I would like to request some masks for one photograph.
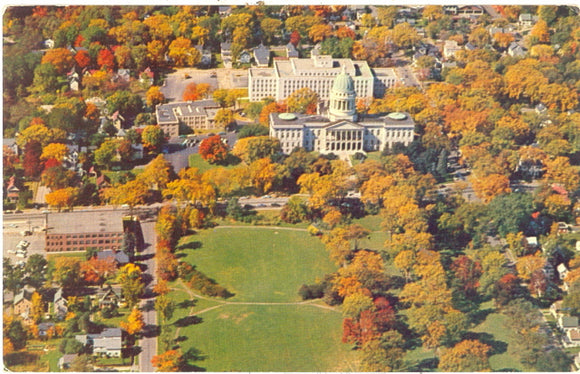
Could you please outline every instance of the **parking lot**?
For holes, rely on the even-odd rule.
[[[27,257],[33,254],[45,255],[45,232],[41,230],[45,227],[45,219],[44,215],[25,215],[21,216],[17,215],[12,216],[4,215],[3,218],[3,254],[5,258],[9,258],[13,264],[17,263],[21,261],[26,261],[27,258],[18,257],[15,253],[9,253],[9,251],[14,251],[21,240],[27,240],[30,244],[27,251]],[[23,236],[21,232],[31,230],[32,235]]]
[[[185,68],[179,69],[175,72],[167,75],[164,84],[160,89],[168,101],[181,101],[184,91],[188,84],[193,83],[199,84],[206,83],[210,85],[212,91],[217,89],[248,88],[248,75],[247,70],[241,69],[204,69]]]

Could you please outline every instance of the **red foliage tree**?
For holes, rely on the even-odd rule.
[[[454,273],[457,281],[467,297],[471,297],[475,296],[477,288],[479,287],[479,279],[482,273],[482,268],[479,262],[475,262],[465,255],[463,255],[454,260],[451,266],[451,269]]]
[[[538,269],[531,274],[530,280],[529,284],[530,292],[538,297],[542,297],[547,288],[548,284],[548,279],[547,281],[546,275],[542,269]]]
[[[203,159],[213,164],[222,162],[226,159],[228,152],[228,148],[222,141],[219,135],[214,136],[210,137],[203,140],[200,145],[199,152],[202,158]]]
[[[102,68],[109,70],[113,69],[114,65],[114,56],[112,52],[108,49],[106,48],[99,51],[97,59],[97,64]]]
[[[85,50],[79,50],[81,51],[77,52],[74,58],[77,64],[80,68],[84,68],[90,65],[91,61],[89,53]]]
[[[497,305],[502,306],[506,305],[510,301],[520,296],[522,292],[522,288],[520,285],[520,279],[515,275],[510,273],[503,276],[500,280],[496,282],[495,287],[493,292],[493,296],[495,300]]]
[[[172,281],[177,278],[178,262],[176,256],[167,249],[165,248],[158,249],[156,254],[157,262],[157,274],[159,278],[165,281]]]
[[[40,159],[42,152],[42,147],[41,143],[35,140],[30,140],[25,146],[23,159],[23,163],[24,173],[26,177],[33,178],[38,178],[43,170],[44,166]]]
[[[185,89],[182,97],[184,101],[194,101],[199,99],[200,97],[199,92],[198,92],[196,83],[192,82],[192,83],[188,84]]]
[[[359,323],[351,318],[345,318],[343,321],[343,330],[342,343],[358,343],[360,340],[360,328]]]
[[[295,30],[291,33],[290,38],[290,43],[291,43],[295,46],[297,46],[300,41],[300,35],[298,31],[296,30]]]
[[[51,158],[47,160],[46,160],[44,164],[44,170],[47,170],[53,167],[54,167],[62,165],[57,159]]]
[[[113,276],[116,271],[116,266],[115,262],[113,258],[101,259],[97,259],[96,257],[92,257],[91,259],[82,263],[80,270],[84,280],[88,283],[98,285],[102,285],[107,278]]]

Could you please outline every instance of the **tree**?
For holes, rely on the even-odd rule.
[[[441,356],[438,367],[439,371],[456,372],[470,372],[487,371],[491,370],[488,357],[491,347],[476,340],[464,340],[448,350]]]
[[[308,208],[305,202],[301,197],[297,196],[292,196],[287,203],[282,209],[280,214],[280,218],[285,222],[292,223],[296,223],[301,222],[307,219],[309,213]]]
[[[235,122],[234,117],[234,113],[233,111],[229,109],[222,108],[217,111],[215,115],[214,120],[215,125],[220,127],[226,129],[233,123]]]
[[[107,48],[104,48],[99,51],[97,58],[97,63],[101,69],[108,70],[113,70],[115,66],[115,57],[111,51]]]
[[[80,260],[78,258],[70,257],[57,257],[55,262],[53,276],[53,280],[60,284],[63,288],[67,289],[77,287],[81,284],[80,264]]]
[[[288,110],[294,112],[312,114],[316,113],[317,106],[319,98],[317,93],[307,87],[305,87],[293,92],[287,99]]]
[[[265,37],[265,42],[268,46],[272,43],[276,35],[281,31],[282,21],[274,18],[263,18],[260,22],[260,27]]]
[[[143,108],[143,102],[141,96],[124,90],[119,90],[114,92],[114,93],[107,97],[107,108],[110,113],[114,113],[118,111],[126,118],[134,118],[138,114],[142,112]]]
[[[232,154],[242,159],[246,164],[250,164],[255,161],[264,158],[270,157],[280,152],[280,142],[278,139],[267,136],[258,136],[256,137],[248,137],[239,139],[232,150]]]
[[[409,25],[407,22],[397,24],[393,29],[391,36],[393,41],[398,47],[407,49],[412,47],[418,43],[422,39],[417,33],[416,29]]]
[[[174,301],[169,299],[169,298],[166,294],[162,294],[156,297],[155,304],[155,310],[159,311],[162,323],[166,323],[172,317],[175,307]]]
[[[62,162],[64,158],[69,152],[68,148],[65,144],[59,143],[51,143],[44,147],[40,158],[45,160],[50,159],[54,159],[58,161],[58,162]]]
[[[549,43],[550,41],[550,33],[547,22],[545,20],[541,19],[534,25],[534,26],[530,32],[530,35],[535,38],[538,42],[543,43]]]
[[[170,181],[172,177],[173,172],[173,168],[170,162],[166,160],[164,156],[160,154],[148,164],[142,174],[138,175],[138,179],[147,185],[150,189],[161,190],[165,188]]]
[[[113,163],[117,159],[117,155],[118,141],[115,139],[108,139],[100,145],[100,147],[94,151],[94,158],[95,164],[99,165],[106,169],[110,169]]]
[[[68,187],[55,190],[47,194],[45,198],[48,205],[58,208],[59,213],[63,207],[72,207],[78,193],[78,188]]]
[[[164,133],[160,126],[156,125],[147,125],[143,130],[141,135],[143,144],[148,150],[151,153],[156,153],[160,152],[161,148],[165,141]]]
[[[165,97],[161,91],[159,86],[151,86],[148,90],[146,94],[146,103],[148,107],[154,108],[159,104],[161,104],[165,102]]]
[[[122,205],[127,204],[131,209],[137,205],[144,203],[149,191],[147,185],[140,179],[136,179],[119,186],[105,189],[103,193],[103,198],[111,204],[116,205]]]
[[[184,359],[182,355],[179,351],[175,350],[169,350],[159,355],[153,356],[152,361],[153,366],[160,372],[175,372],[180,371],[184,364]]]
[[[277,176],[276,168],[277,170],[276,164],[272,163],[269,158],[263,158],[255,161],[250,164],[249,167],[250,176],[252,183],[258,194],[263,194],[270,191]]]
[[[371,310],[375,307],[373,301],[371,297],[366,295],[361,292],[357,292],[359,293],[354,293],[345,297],[342,307],[343,314],[350,318],[358,319],[362,312],[366,310]]]
[[[45,308],[45,304],[42,299],[42,297],[38,292],[34,292],[31,297],[31,316],[33,320],[37,323],[43,319]]]
[[[187,85],[185,89],[182,97],[184,101],[193,101],[202,99],[207,97],[208,93],[210,92],[211,86],[206,83],[198,83],[192,82]],[[226,90],[221,91],[227,95]]]
[[[39,118],[33,118],[30,123],[30,126],[21,131],[16,139],[16,142],[19,147],[24,148],[29,141],[36,141],[40,142],[42,147],[46,146],[50,143],[60,142],[67,138],[66,132],[61,129],[50,129],[45,125],[43,120]]]
[[[496,282],[495,287],[492,294],[498,306],[504,306],[510,302],[510,301],[523,296],[523,291],[520,285],[520,279],[516,276],[512,274],[507,274],[502,277]]]
[[[27,283],[33,287],[39,289],[43,286],[45,279],[46,266],[49,265],[47,261],[42,255],[36,254],[32,254],[28,259],[25,266],[25,270],[28,275]]]
[[[143,293],[145,287],[144,286],[142,278],[142,273],[139,267],[133,263],[129,263],[118,270],[117,280],[121,285],[123,295],[129,307],[131,308],[137,304],[139,298]]]
[[[46,51],[42,57],[41,64],[51,64],[56,70],[59,74],[63,74],[69,71],[73,67],[74,63],[74,58],[72,54],[68,49],[64,48],[54,48]]]
[[[542,257],[534,255],[530,255],[519,258],[516,264],[516,268],[518,273],[518,276],[524,280],[530,280],[532,274],[539,270],[543,269],[546,263],[546,259]]]
[[[465,293],[467,297],[472,297],[476,295],[477,289],[479,286],[479,278],[482,273],[482,266],[477,262],[464,255],[463,255],[455,259],[451,266],[451,270],[454,272],[455,278],[461,288]]]
[[[475,194],[486,203],[490,202],[493,198],[499,195],[504,194],[511,192],[509,179],[506,176],[498,174],[492,174],[482,177],[478,177],[474,176],[470,178],[473,188]]]
[[[222,141],[220,135],[215,135],[207,138],[202,141],[199,148],[199,152],[202,158],[212,164],[221,163],[225,161],[227,157],[228,153],[228,148]]]
[[[318,24],[312,26],[309,31],[308,34],[309,37],[314,43],[321,42],[332,35],[333,33],[333,27],[327,24]]]
[[[100,259],[96,258],[98,257],[93,257],[82,263],[81,262],[80,271],[82,276],[85,281],[90,284],[95,284],[101,286],[108,279],[114,276],[116,272],[116,264],[114,258]]]
[[[127,322],[121,320],[120,325],[129,335],[133,336],[142,330],[145,325],[144,318],[142,313],[137,307],[133,307],[132,311],[127,318]]]
[[[31,178],[38,178],[43,170],[43,164],[39,161],[42,154],[42,146],[40,142],[36,140],[30,140],[26,145],[24,149],[23,163],[24,173],[25,176]]]
[[[169,46],[168,52],[168,56],[174,61],[176,66],[181,67],[189,66],[193,66],[200,62],[201,58],[201,54],[192,44],[191,40],[181,37],[174,39]]]

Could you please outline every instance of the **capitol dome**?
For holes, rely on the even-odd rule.
[[[332,90],[334,91],[347,93],[354,92],[354,82],[351,76],[343,70],[335,79],[333,85]]]

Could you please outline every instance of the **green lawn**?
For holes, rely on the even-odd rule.
[[[305,371],[316,372],[349,370],[355,352],[351,351],[349,345],[341,343],[341,329],[342,317],[340,313],[321,309],[310,306],[271,306],[227,305],[201,315],[202,323],[184,328],[180,335],[188,337],[183,343],[183,347],[191,345],[200,350],[206,359],[193,363],[212,372],[225,371]]]
[[[189,155],[189,166],[193,168],[198,168],[200,172],[204,172],[210,169],[218,167],[224,167],[229,169],[230,168],[234,167],[236,165],[214,165],[202,159],[200,154],[196,153],[194,154]]]
[[[336,270],[318,238],[309,236],[305,231],[293,231],[274,228],[218,228],[202,231],[197,235],[184,238],[180,244],[187,248],[189,243],[201,242],[201,248],[195,249],[184,249],[186,261],[196,265],[199,270],[215,280],[236,295],[230,299],[236,301],[282,302],[299,301],[298,289],[304,283],[314,283],[316,279]]]
[[[492,371],[524,371],[524,367],[520,363],[518,357],[515,357],[509,353],[507,347],[512,343],[512,339],[510,335],[510,331],[505,324],[506,317],[500,313],[495,312],[488,314],[484,321],[470,331],[483,334],[492,337],[490,341],[485,343],[492,345],[497,352],[489,357]],[[492,301],[481,304],[480,310],[493,308]]]
[[[352,369],[355,356],[349,345],[341,343],[342,326],[342,315],[337,311],[312,305],[261,305],[244,303],[292,303],[301,301],[297,292],[302,283],[312,283],[326,274],[336,270],[318,238],[312,237],[303,231],[284,230],[276,227],[271,229],[251,227],[225,228],[216,227],[182,239],[180,252],[187,255],[181,259],[196,265],[198,269],[235,294],[225,302],[241,304],[224,304],[223,300],[208,300],[198,299],[194,301],[193,312],[199,319],[183,319],[192,306],[186,305],[177,308],[171,322],[173,328],[179,328],[177,341],[184,353],[191,348],[196,348],[204,359],[190,364],[211,371],[344,371]],[[173,282],[171,296],[179,305],[190,298],[178,282]]]

